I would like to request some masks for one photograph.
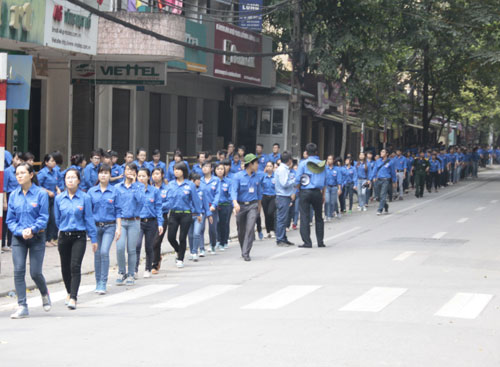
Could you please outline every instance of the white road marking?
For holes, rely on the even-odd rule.
[[[457,293],[454,297],[443,306],[435,315],[436,316],[457,318],[470,319],[474,319],[479,316],[479,315],[492,299],[494,295],[488,294],[462,293]]]
[[[474,210],[476,211],[481,211],[485,209],[485,207],[479,207]]]
[[[337,234],[324,239],[324,241],[325,243],[332,240],[350,233],[356,231],[357,231],[362,228],[360,227],[356,226],[358,227],[351,228],[351,229]]]
[[[216,297],[239,287],[238,285],[211,285],[175,298],[169,300],[165,302],[157,304],[150,306],[153,308],[161,308],[180,309],[188,307]]]
[[[440,239],[446,235],[448,233],[446,232],[439,232],[435,234],[431,237],[434,239]]]
[[[58,291],[59,292],[50,293],[50,296],[52,304],[65,299],[67,296],[66,290]],[[42,307],[42,301],[41,296],[35,296],[27,299],[28,307],[31,308]],[[95,289],[95,285],[84,285],[79,288],[78,295],[89,293]],[[10,303],[0,307],[0,311],[3,311],[15,309],[17,307],[17,303]],[[38,290],[35,292],[39,293]]]
[[[315,291],[322,287],[317,285],[291,285],[293,286],[288,286],[272,294],[257,301],[242,307],[242,309],[267,310],[275,310],[283,307]]]
[[[407,288],[379,287],[375,287],[352,301],[338,311],[370,312],[378,312],[382,310],[406,292]]]
[[[457,219],[457,223],[464,223],[468,221],[470,219],[468,218],[462,218],[458,220]]]
[[[168,284],[164,285],[150,285],[131,289],[117,294],[106,296],[98,296],[99,298],[89,302],[83,303],[83,307],[104,307],[111,306],[122,303],[132,301],[136,299],[144,297],[167,290],[173,288],[177,286],[177,284]]]
[[[297,248],[287,251],[276,254],[268,258],[271,259],[275,259],[289,254],[297,252],[303,250],[300,248]]]
[[[411,256],[417,252],[415,251],[407,251],[405,252],[404,252],[394,258],[393,261],[403,261],[410,257]]]
[[[497,200],[491,200],[490,202],[491,204],[495,204],[499,201]]]

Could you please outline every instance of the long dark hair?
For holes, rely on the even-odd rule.
[[[359,160],[359,157],[356,165],[358,167],[362,164],[364,164],[365,165],[364,170],[365,170],[365,174],[369,173],[368,172],[368,167],[366,154],[362,153],[364,154],[364,158],[363,160]]]
[[[17,166],[15,172],[16,170],[16,173],[20,166],[21,167],[25,167],[29,174],[33,174],[32,178],[31,179],[31,183],[37,184],[36,176],[34,173],[34,171],[33,166],[28,163],[24,162],[22,162]]]
[[[177,163],[176,163],[173,168],[173,170],[181,170],[183,173],[183,177],[184,179],[188,179],[188,170],[186,164],[182,161]]]

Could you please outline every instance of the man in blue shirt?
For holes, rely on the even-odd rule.
[[[380,153],[380,157],[375,163],[375,165],[371,175],[372,179],[371,181],[378,185],[378,189],[380,200],[379,207],[377,211],[377,215],[381,215],[384,209],[387,214],[389,206],[387,202],[387,197],[390,185],[392,181],[395,189],[397,179],[396,174],[395,164],[394,160],[388,158],[388,154],[386,149],[382,149]]]
[[[300,162],[296,176],[296,183],[299,187],[300,191],[299,195],[300,199],[299,203],[300,209],[300,232],[303,244],[298,247],[305,248],[312,248],[312,243],[310,235],[310,231],[311,213],[310,208],[313,207],[315,218],[315,228],[318,247],[325,247],[324,240],[324,225],[322,213],[323,205],[325,201],[325,189],[326,181],[325,162],[319,160],[317,145],[313,143],[307,143],[306,148],[308,158]],[[322,166],[323,170],[319,169],[311,171],[314,165]]]
[[[255,237],[255,226],[257,217],[261,209],[261,204],[262,194],[260,178],[257,174],[258,166],[258,158],[253,154],[247,154],[244,160],[245,170],[239,172],[233,176],[231,190],[231,197],[237,222],[238,232],[238,237],[242,253],[242,256],[245,261],[251,261],[250,253]]]
[[[274,164],[278,163],[279,160],[280,162],[281,156],[279,152],[280,150],[280,146],[278,143],[274,143],[276,144],[273,144],[272,152],[268,157],[268,161],[272,161]]]
[[[204,175],[202,169],[202,167],[206,159],[207,154],[204,152],[199,152],[197,155],[197,159],[198,163],[194,164],[193,163],[192,171],[200,175],[200,177],[203,177]]]
[[[86,166],[84,170],[84,176],[83,181],[79,188],[86,191],[97,184],[98,178],[98,170],[100,165],[101,157],[99,152],[95,150],[91,152],[90,161],[91,163]]]
[[[276,205],[277,209],[276,220],[276,238],[278,246],[293,246],[294,244],[287,239],[286,232],[286,225],[288,218],[289,210],[291,203],[295,198],[295,175],[290,173],[290,171],[293,166],[293,161],[290,153],[286,151],[281,155],[281,162],[274,174],[275,175]]]
[[[258,170],[259,172],[263,172],[265,168],[268,158],[263,152],[264,147],[263,144],[258,143],[256,146],[256,155],[258,159]]]
[[[397,149],[396,152],[396,157],[393,159],[395,163],[396,174],[397,182],[399,193],[399,200],[403,200],[404,187],[404,180],[406,175],[407,165],[407,161],[406,157],[403,156],[402,153],[401,149]]]

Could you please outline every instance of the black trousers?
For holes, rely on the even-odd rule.
[[[430,191],[434,185],[435,190],[436,188],[437,190],[439,183],[439,176],[438,172],[430,172],[428,176],[427,177],[427,190]]]
[[[153,246],[155,238],[158,234],[158,223],[156,219],[151,221],[145,222],[141,221],[140,226],[140,233],[136,249],[137,256],[135,273],[138,273],[139,264],[142,245],[142,240],[144,236],[146,257],[145,270],[150,271],[152,270],[153,256]]]
[[[311,190],[301,190],[299,203],[300,209],[300,232],[303,243],[308,246],[312,246],[312,242],[310,236],[310,231],[311,213],[310,208],[312,204],[315,217],[315,228],[318,245],[323,244],[324,234],[324,225],[322,213],[323,207],[323,196],[321,190],[317,189],[313,189]]]
[[[272,231],[275,231],[276,211],[276,197],[274,196],[263,195],[262,200],[262,207],[264,212],[265,220],[266,230],[268,234]]]
[[[11,247],[12,243],[12,232],[9,230],[5,219],[7,218],[7,211],[3,211],[2,232],[2,247]],[[8,202],[10,195],[10,193],[6,193],[6,198],[7,202]]]
[[[187,240],[187,236],[192,222],[192,213],[176,213],[173,211],[171,211],[169,216],[168,225],[168,240],[171,245],[177,253],[177,259],[183,261],[185,256]],[[180,227],[179,242],[177,240],[177,233]]]
[[[81,266],[84,256],[86,248],[86,234],[71,235],[67,235],[61,232],[58,238],[58,249],[60,256],[61,268],[63,279],[67,293],[70,294],[70,298],[76,300],[81,280]]]
[[[168,211],[167,213],[163,213],[164,225],[164,229],[161,235],[157,232],[156,236],[153,243],[153,262],[152,266],[154,269],[158,269],[158,266],[161,260],[161,245],[163,241],[165,235],[167,231],[168,217]]]

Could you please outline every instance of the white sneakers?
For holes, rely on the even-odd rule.
[[[23,306],[19,306],[16,311],[12,314],[10,316],[11,319],[20,319],[29,317],[29,312],[27,307]]]
[[[149,271],[145,271],[143,277],[146,278],[151,278],[151,272]]]
[[[183,268],[184,266],[184,264],[182,260],[176,260],[176,264],[177,268]]]

